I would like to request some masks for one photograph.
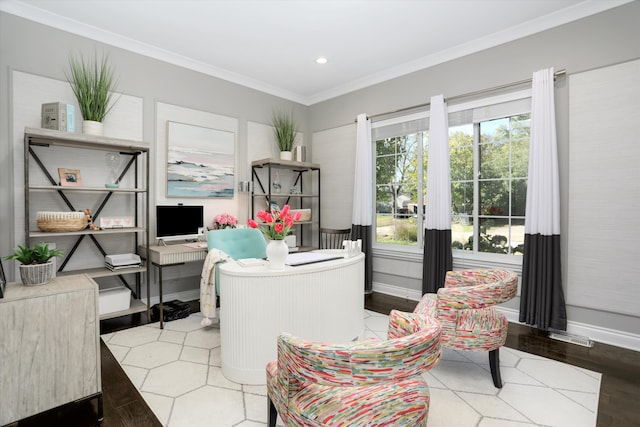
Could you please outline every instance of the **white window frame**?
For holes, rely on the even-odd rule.
[[[469,110],[479,111],[483,116],[480,120],[474,117],[472,123],[521,114],[530,113],[531,89],[525,89],[452,105],[448,107],[448,115]],[[454,265],[475,266],[481,266],[486,264],[499,265],[521,265],[522,257],[517,255],[499,254],[459,250],[453,249]],[[373,226],[371,232],[372,249],[376,255],[385,255],[407,260],[420,260],[423,252],[423,240],[424,233],[419,233],[417,245],[403,245],[377,242],[376,237],[375,217],[373,220]],[[372,122],[372,130],[377,128],[394,125],[398,125],[404,122],[429,119],[429,111],[425,111]],[[499,105],[515,101],[521,101],[516,108],[506,114],[502,113]],[[373,199],[372,213],[376,215],[376,180],[374,179],[372,190],[373,194]],[[372,162],[374,172],[376,161],[375,138],[372,138],[373,150]],[[474,143],[474,174],[478,166],[476,155],[477,148]],[[477,218],[477,197],[474,197],[474,225]],[[419,229],[425,229],[421,217],[418,222]],[[424,176],[418,184],[420,189],[424,184]],[[496,112],[492,112],[492,107],[498,107]],[[419,155],[423,155],[421,146]],[[528,107],[524,108],[525,103]]]

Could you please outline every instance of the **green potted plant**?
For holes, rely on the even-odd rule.
[[[53,277],[54,271],[54,267],[51,258],[56,257],[62,257],[63,253],[56,249],[49,248],[48,243],[40,243],[31,248],[19,245],[12,255],[5,257],[5,259],[14,259],[22,264],[19,266],[22,283],[26,285],[39,285],[46,284]]]
[[[104,118],[113,106],[112,99],[112,92],[115,88],[114,71],[106,55],[99,60],[95,54],[92,58],[86,59],[82,56],[69,55],[69,70],[64,73],[77,99],[83,119],[83,133],[97,135],[102,135]]]
[[[280,152],[280,158],[283,160],[292,160],[292,151],[295,145],[298,130],[292,113],[288,114],[282,112],[274,111],[272,117],[272,125],[274,129],[274,133]]]

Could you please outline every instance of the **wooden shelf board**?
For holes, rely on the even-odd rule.
[[[87,229],[78,231],[66,232],[52,232],[30,231],[28,236],[31,238],[39,237],[40,238],[44,237],[59,236],[69,236],[90,235],[88,234],[97,235],[101,235],[131,233],[146,232],[146,229],[139,227],[128,227],[124,228],[117,228],[111,229],[93,230]]]

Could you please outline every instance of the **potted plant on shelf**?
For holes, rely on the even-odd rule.
[[[31,248],[19,245],[12,255],[5,257],[5,259],[13,259],[21,263],[19,267],[22,283],[26,285],[42,285],[47,283],[53,277],[54,271],[54,265],[50,258],[57,257],[62,257],[63,253],[60,250],[49,248],[48,243],[40,243]]]
[[[272,125],[274,129],[274,134],[280,150],[280,158],[283,160],[292,160],[293,157],[292,152],[295,145],[298,130],[292,114],[286,114],[282,112],[278,112],[274,111],[272,117]]]
[[[64,72],[77,99],[83,119],[83,134],[103,135],[103,122],[107,114],[113,106],[112,99],[112,92],[115,88],[114,71],[108,60],[108,56],[103,56],[99,61],[96,55],[89,59],[85,59],[82,55],[77,56],[69,55],[69,70]]]

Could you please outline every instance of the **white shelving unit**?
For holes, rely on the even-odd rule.
[[[87,238],[102,256],[107,255],[100,240],[109,238],[123,241],[129,252],[136,253],[140,246],[147,247],[149,240],[149,143],[138,141],[85,135],[38,128],[25,128],[24,147],[25,241],[28,246],[40,241],[75,240],[71,248],[58,264],[58,276],[83,273],[94,279],[114,277],[132,291],[132,301],[129,309],[100,315],[100,320],[145,311],[150,319],[150,287],[147,262],[139,267],[111,271],[107,267],[69,268],[68,263],[80,251],[79,244]],[[38,202],[40,206],[51,198],[56,198],[56,207],[62,202],[68,211],[83,211],[87,206],[75,206],[73,200],[80,199],[92,204],[93,219],[96,223],[104,207],[114,205],[134,217],[136,226],[124,228],[96,230],[87,229],[68,232],[41,232],[34,226],[36,213],[32,206]],[[94,180],[86,179],[88,186],[61,186],[57,181],[57,168],[68,167],[69,163],[59,164],[75,158],[87,150],[105,154],[111,152],[117,153],[124,159],[118,172],[120,181],[128,183],[120,188],[97,187]],[[82,170],[83,180],[97,174],[96,165],[88,165]],[[146,303],[140,300],[143,275],[146,282]],[[85,154],[85,158],[90,159],[92,154]],[[61,210],[57,207],[48,210]]]

